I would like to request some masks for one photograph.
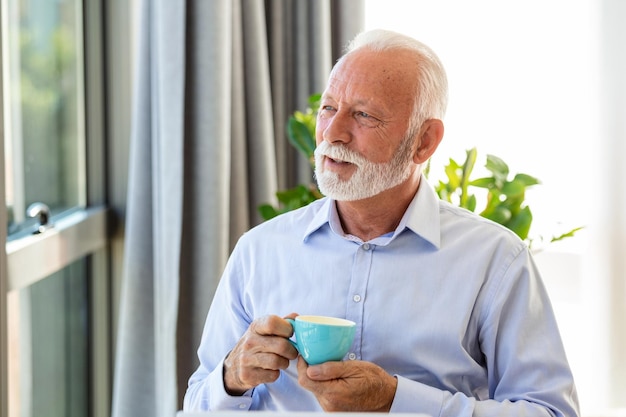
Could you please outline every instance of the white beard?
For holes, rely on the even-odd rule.
[[[375,163],[371,162],[359,154],[342,145],[330,145],[328,141],[323,141],[315,148],[315,176],[320,190],[324,195],[339,201],[354,201],[369,198],[398,185],[406,180],[411,174],[411,164],[412,156],[411,152],[412,138],[405,138],[399,146],[390,162],[383,163]],[[336,172],[324,170],[323,163],[324,157],[351,163],[356,166],[356,170],[348,180],[341,180]]]

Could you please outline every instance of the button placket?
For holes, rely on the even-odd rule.
[[[371,270],[371,264],[374,252],[375,246],[366,242],[359,246],[355,253],[351,279],[348,295],[346,315],[346,318],[356,323],[356,329],[354,342],[352,349],[348,355],[348,359],[353,360],[360,359],[361,355],[362,337],[364,310],[364,302],[366,295],[367,287]]]

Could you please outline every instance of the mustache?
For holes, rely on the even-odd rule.
[[[331,145],[327,142],[323,141],[315,148],[314,153],[316,160],[324,156],[332,159],[350,163],[357,165],[361,165],[366,159],[358,153],[349,149],[344,144],[336,145]]]

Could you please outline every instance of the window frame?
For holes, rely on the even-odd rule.
[[[39,235],[33,235],[7,242],[7,227],[0,227],[0,237],[6,244],[6,250],[0,252],[0,347],[0,405],[0,417],[8,417],[8,354],[6,348],[8,341],[8,325],[7,296],[9,292],[30,285],[63,268],[78,259],[88,256],[89,295],[90,315],[89,350],[90,416],[109,416],[111,407],[112,359],[110,246],[111,229],[109,220],[111,212],[107,206],[107,174],[105,116],[106,109],[105,90],[104,8],[102,0],[82,0],[82,19],[83,28],[82,57],[84,68],[84,111],[86,174],[86,207],[74,210],[69,214],[52,217],[56,226]],[[0,169],[0,225],[7,225],[7,218],[4,169]],[[4,126],[4,105],[0,100],[0,126]],[[0,149],[0,160],[4,166],[4,145]],[[0,42],[0,69],[2,66],[2,42]],[[24,262],[33,259],[45,259],[41,262]],[[0,83],[0,98],[3,93],[3,83]],[[4,128],[0,133],[4,143]]]
[[[8,417],[8,352],[4,347],[8,346],[8,332],[7,328],[8,324],[7,296],[8,292],[7,261],[6,251],[0,251],[0,301],[0,342],[0,346],[3,347],[0,351],[0,417]],[[0,171],[0,225],[8,225],[7,224],[7,217],[5,187],[5,173],[3,167]],[[0,138],[4,143],[4,105],[2,100],[0,100]],[[0,229],[0,242],[7,242],[7,228],[3,226]],[[0,68],[2,68],[3,62],[3,45],[0,41]],[[0,161],[4,161],[4,146],[0,146]],[[3,97],[3,83],[0,83],[0,97]],[[0,9],[0,34],[2,31],[2,18]],[[4,167],[4,162],[0,165]]]

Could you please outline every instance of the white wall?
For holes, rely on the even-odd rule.
[[[490,153],[502,157],[514,172],[523,172],[541,178],[542,184],[530,192],[527,198],[536,216],[531,234],[548,236],[581,225],[587,226],[576,238],[552,245],[536,257],[552,298],[577,384],[584,414],[611,407],[626,407],[626,292],[626,203],[626,174],[621,162],[626,152],[625,66],[626,30],[620,22],[626,20],[626,2],[619,0],[529,0],[522,2],[504,2],[497,0],[366,0],[366,28],[385,28],[409,34],[431,46],[446,65],[450,87],[450,100],[444,140],[432,162],[431,179],[443,176],[441,169],[449,157],[463,161],[465,150],[476,146],[481,156]]]
[[[491,153],[501,157],[510,164],[512,170],[525,172],[539,177],[544,185],[530,193],[531,206],[542,213],[535,221],[547,228],[559,221],[571,226],[579,225],[587,215],[587,202],[572,198],[582,186],[589,185],[589,180],[583,177],[572,178],[578,168],[588,165],[589,149],[585,144],[596,126],[597,36],[595,13],[591,5],[594,0],[530,0],[522,3],[493,0],[439,0],[415,0],[408,2],[397,0],[367,0],[366,28],[383,27],[410,34],[431,46],[443,61],[448,73],[450,88],[450,100],[443,143],[433,159],[433,173],[446,162],[448,157],[463,158],[465,149],[477,146],[481,154]]]

